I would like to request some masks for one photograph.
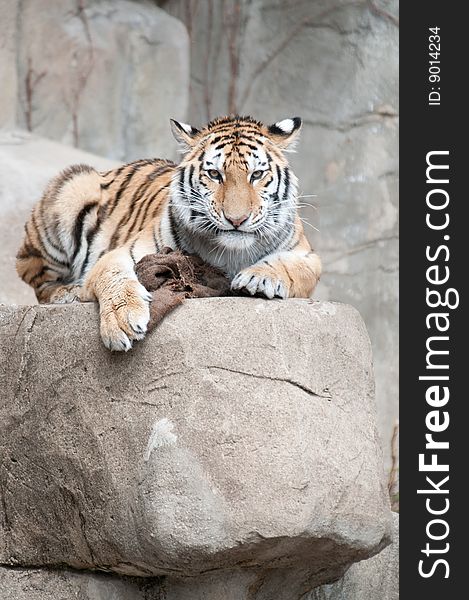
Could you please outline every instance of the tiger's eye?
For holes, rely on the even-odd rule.
[[[256,170],[251,174],[251,178],[252,180],[256,180],[260,179],[263,175],[263,171],[261,170]]]
[[[221,175],[218,171],[214,169],[211,169],[207,171],[208,175],[213,179],[219,181],[221,180]]]

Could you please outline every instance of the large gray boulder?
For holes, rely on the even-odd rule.
[[[36,133],[103,156],[123,160],[154,156],[170,157],[176,155],[176,147],[170,134],[169,117],[184,119],[187,110],[189,85],[189,42],[185,25],[149,1],[134,2],[127,0],[22,0],[3,0],[0,34],[6,29],[0,43],[0,74],[6,77],[0,100],[0,126],[13,124]]]
[[[289,590],[307,590],[340,577],[352,563],[372,556],[389,543],[392,525],[376,427],[370,345],[361,317],[351,306],[302,300],[275,301],[247,298],[190,300],[127,355],[109,353],[100,343],[95,305],[0,307],[0,360],[2,364],[0,424],[0,565],[104,569],[127,575],[199,576],[206,571],[256,578],[259,598],[271,598],[273,589],[285,585],[285,600],[293,598]]]
[[[1,241],[0,254],[0,304],[31,304],[37,302],[32,289],[20,280],[15,269],[15,258],[24,234],[24,227],[33,206],[40,198],[49,179],[56,175],[64,168],[72,164],[86,163],[100,170],[107,170],[118,164],[103,158],[17,130],[13,131],[0,131],[0,237]]]

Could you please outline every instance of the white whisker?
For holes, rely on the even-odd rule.
[[[314,229],[315,231],[320,232],[320,230],[318,229],[306,220],[303,218],[299,217],[302,222],[307,225]]]
[[[299,208],[313,208],[314,210],[318,210],[318,207],[312,204],[306,203],[298,203],[297,206]]]

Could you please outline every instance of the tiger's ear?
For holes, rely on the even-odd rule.
[[[282,150],[289,151],[293,151],[298,141],[300,131],[302,124],[301,118],[297,117],[289,118],[279,121],[268,127],[268,131],[272,139]]]
[[[172,132],[175,139],[181,145],[183,150],[187,150],[191,148],[194,142],[196,136],[200,131],[188,124],[179,122],[173,119],[170,119]]]

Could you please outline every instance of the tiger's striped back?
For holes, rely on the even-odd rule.
[[[162,209],[167,201],[172,175],[176,167],[174,163],[159,159],[143,159],[101,174],[87,165],[77,165],[67,168],[50,183],[40,201],[36,204],[26,225],[24,242],[17,255],[17,270],[22,279],[34,288],[39,301],[50,301],[49,292],[56,283],[81,285],[89,270],[104,254],[115,248],[129,243],[145,229],[151,230],[154,239],[153,252],[157,251],[164,245],[158,234]]]

